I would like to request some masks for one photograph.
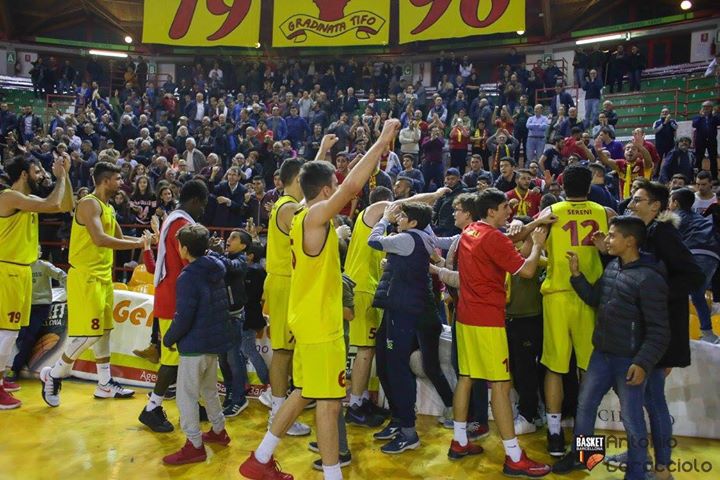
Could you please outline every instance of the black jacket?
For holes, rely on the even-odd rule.
[[[213,194],[214,198],[222,196],[231,200],[231,205],[217,205],[212,223],[213,226],[220,227],[240,227],[245,218],[245,204],[244,200],[246,189],[242,184],[238,183],[233,193],[227,181],[223,181],[219,185],[215,187]]]
[[[247,302],[247,293],[245,287],[245,278],[248,268],[246,261],[240,254],[223,255],[210,251],[209,255],[221,261],[224,265],[226,269],[225,280],[226,289],[228,294],[229,312],[236,312],[244,308]]]
[[[656,258],[665,264],[668,274],[668,307],[670,331],[670,344],[665,355],[658,363],[658,367],[685,367],[691,364],[689,340],[689,320],[688,297],[690,292],[702,287],[705,281],[705,277],[690,251],[684,244],[676,225],[678,217],[668,212],[663,212],[652,222],[648,225],[647,236],[643,251],[654,254]]]
[[[625,357],[632,357],[635,364],[650,372],[662,357],[668,347],[670,330],[668,324],[667,300],[668,290],[664,265],[649,254],[642,254],[640,259],[622,266],[618,258],[613,259],[607,266],[601,278],[592,286],[583,275],[571,278],[572,286],[585,303],[597,309],[596,322],[592,340],[594,348],[599,352]]]
[[[461,232],[455,225],[453,213],[453,200],[459,195],[467,191],[467,187],[461,181],[456,186],[452,188],[451,192],[437,200],[434,206],[433,222],[436,227],[438,232],[446,234],[447,237]]]
[[[203,256],[184,267],[177,281],[176,291],[177,307],[175,316],[168,331],[163,337],[163,346],[170,347],[175,343],[181,355],[190,354],[218,354],[227,352],[231,347],[231,337],[228,308],[228,299],[224,284],[225,268],[221,261],[210,256]]]

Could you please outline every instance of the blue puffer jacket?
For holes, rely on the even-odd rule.
[[[691,211],[676,210],[675,212],[680,218],[679,230],[684,243],[693,255],[708,255],[720,260],[720,244],[716,235],[714,224],[711,218],[705,217],[695,212]]]
[[[163,338],[163,346],[170,347],[176,343],[180,354],[217,354],[227,352],[231,347],[228,297],[224,281],[226,270],[221,261],[210,256],[203,256],[186,266],[178,277],[176,289],[176,314],[169,329]]]

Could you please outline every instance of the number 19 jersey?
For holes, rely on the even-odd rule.
[[[573,291],[570,281],[571,274],[566,252],[573,251],[578,255],[580,270],[590,283],[595,283],[602,276],[603,268],[599,253],[594,245],[592,237],[597,230],[607,234],[608,229],[607,214],[604,207],[592,201],[565,201],[554,204],[550,207],[553,214],[559,218],[552,226],[546,244],[548,259],[547,274],[541,288],[541,293],[545,295],[565,291]]]

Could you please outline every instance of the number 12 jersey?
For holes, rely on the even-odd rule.
[[[547,274],[541,288],[541,293],[545,295],[565,291],[573,291],[570,281],[570,271],[566,252],[573,251],[578,255],[580,270],[592,285],[602,276],[603,268],[599,253],[594,245],[592,237],[597,230],[607,234],[608,229],[607,214],[604,207],[592,201],[564,201],[551,205],[552,213],[558,217],[557,223],[552,224],[546,245],[548,259]]]

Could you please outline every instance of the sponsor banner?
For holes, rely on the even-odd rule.
[[[390,0],[384,0],[312,0],[275,0],[273,24],[273,47],[306,47],[372,45],[386,45],[389,39]]]
[[[525,30],[525,0],[400,0],[399,13],[399,44],[425,40],[432,40],[511,32]]]
[[[256,47],[259,40],[261,0],[146,0],[144,4],[143,33],[142,43],[153,43],[184,46],[195,46],[206,47],[219,46]]]

